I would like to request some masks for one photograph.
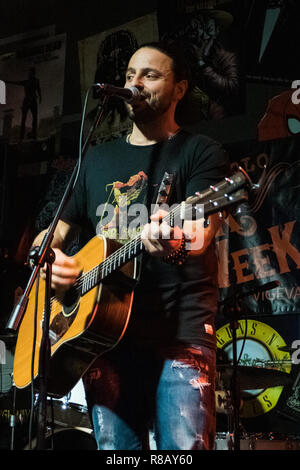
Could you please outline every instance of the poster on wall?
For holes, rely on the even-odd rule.
[[[66,40],[65,34],[45,37],[36,40],[14,37],[11,44],[7,41],[0,45],[0,78],[6,85],[6,104],[0,106],[0,135],[10,143],[22,144],[28,142],[34,142],[49,138],[59,133],[63,108],[63,95]]]
[[[113,85],[123,87],[125,82],[125,74],[130,57],[139,46],[144,43],[158,40],[158,33],[156,12],[136,19],[125,24],[116,27],[83,40],[78,43],[80,66],[82,100],[83,104],[88,89],[94,83],[104,83]],[[96,130],[93,137],[99,142],[112,139],[126,133],[131,128],[132,124],[128,118],[124,103],[120,99],[116,98],[110,97],[106,110],[105,116]],[[87,104],[87,123],[91,124],[94,118],[99,99],[96,93],[93,93]]]
[[[300,89],[294,86],[291,88],[286,90],[281,93],[276,95],[269,100],[264,114],[260,120],[257,127],[258,141],[265,141],[288,137],[300,134]]]
[[[184,125],[198,122],[202,120],[219,119],[244,113],[245,94],[243,65],[242,61],[243,53],[242,49],[243,41],[243,2],[227,0],[180,0],[174,1],[168,0],[160,3],[158,10],[158,19],[160,39],[170,42],[174,41],[183,50],[192,72],[192,90],[180,114],[180,123]]]
[[[300,410],[300,350],[298,342],[298,347],[292,348],[293,338],[299,338],[300,314],[266,315],[253,315],[249,314],[238,321],[237,338],[238,369],[240,384],[240,405],[239,414],[244,436],[248,433],[263,433],[260,437],[269,435],[273,439],[286,439],[287,436],[300,438],[299,428]],[[233,356],[232,332],[227,318],[217,324],[218,366],[217,396],[221,398],[218,410],[217,420],[218,432],[228,431],[228,415],[225,411],[226,404],[230,404],[230,399],[226,402],[226,397],[231,389],[231,382],[232,366],[228,365]]]
[[[300,136],[293,137],[261,142],[254,141],[241,143],[227,144],[226,148],[232,160],[232,168],[237,169],[239,165],[245,169],[253,182],[259,186],[250,192],[249,201],[239,208],[239,212],[232,212],[227,219],[222,232],[218,238],[220,263],[222,268],[220,272],[219,285],[223,291],[223,295],[232,294],[234,289],[248,288],[253,282],[257,285],[269,281],[279,280],[281,286],[272,295],[272,313],[289,312],[300,312],[300,298],[299,293],[300,269],[299,215],[300,205],[299,190],[300,164]],[[262,306],[255,297],[245,299],[252,311],[261,311]],[[265,302],[264,311],[268,311],[268,294],[262,294],[257,297]]]
[[[296,63],[299,63],[300,53],[297,47],[299,32],[300,10],[298,0],[247,0],[245,3],[245,29],[246,47],[247,67],[246,71],[248,80],[254,81],[260,83],[268,83],[282,85],[287,85],[300,77],[295,76]]]
[[[217,341],[220,363],[232,363],[233,353],[231,319],[237,319],[237,353],[242,371],[242,400],[241,417],[246,430],[296,434],[300,416],[300,239],[299,212],[300,208],[299,187],[300,165],[300,136],[295,136],[262,142],[253,141],[230,144],[226,146],[232,162],[232,168],[237,169],[239,165],[245,169],[253,182],[259,185],[250,192],[249,200],[229,215],[218,235],[217,240],[220,268],[219,272],[220,306],[217,322]]]

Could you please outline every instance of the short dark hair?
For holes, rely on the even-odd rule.
[[[186,60],[184,53],[179,44],[173,41],[172,42],[164,41],[159,41],[155,42],[150,42],[142,45],[137,49],[146,48],[150,48],[155,49],[163,53],[169,57],[172,61],[172,68],[174,75],[175,81],[178,82],[182,80],[187,80],[190,85],[191,79],[191,72],[189,64]]]

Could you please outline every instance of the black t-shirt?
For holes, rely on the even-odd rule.
[[[169,140],[146,146],[131,145],[123,138],[90,148],[84,160],[79,178],[72,196],[62,218],[66,221],[75,223],[87,229],[91,238],[97,233],[101,233],[110,238],[116,238],[119,214],[125,204],[127,207],[127,218],[129,223],[135,220],[135,204],[145,204],[149,207],[156,199],[156,193],[165,172],[173,174],[174,178],[169,206],[206,189],[228,175],[228,160],[220,145],[207,137],[200,135],[193,135],[181,130],[176,136]],[[182,266],[166,264],[162,259],[144,253],[140,280],[135,289],[132,312],[125,339],[144,343],[161,343],[165,344],[182,343],[215,347],[214,317],[217,309],[217,260],[214,241],[201,256],[189,256]]]

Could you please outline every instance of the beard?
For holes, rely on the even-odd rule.
[[[154,97],[150,97],[149,101],[146,101],[147,98],[142,100],[133,106],[125,102],[129,118],[134,122],[138,124],[144,124],[152,122],[156,120],[163,115],[168,111],[172,103],[172,96],[164,97],[164,100],[160,100]]]

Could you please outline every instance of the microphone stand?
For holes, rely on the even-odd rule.
[[[46,265],[45,302],[45,306],[42,329],[42,338],[40,347],[39,366],[39,370],[38,374],[39,380],[39,401],[37,449],[42,450],[46,448],[46,423],[47,389],[49,366],[51,351],[49,336],[49,325],[51,309],[51,285],[52,265],[55,259],[55,255],[51,247],[56,227],[67,202],[73,190],[73,186],[76,178],[79,162],[77,161],[63,196],[50,227],[46,233],[40,246],[35,248],[30,252],[29,257],[35,265],[22,297],[14,309],[9,320],[6,328],[9,330],[17,330],[24,315],[28,302],[30,292],[42,266]],[[86,154],[94,131],[101,121],[108,97],[105,95],[99,102],[95,118],[93,123],[90,129],[86,140],[81,150],[82,156]]]
[[[233,414],[229,427],[230,442],[229,446],[231,450],[240,451],[240,418],[239,414],[240,402],[240,389],[238,373],[237,366],[238,366],[237,353],[237,337],[236,332],[239,326],[238,319],[239,315],[236,313],[241,311],[238,301],[234,302],[231,298],[230,302],[224,304],[223,315],[229,318],[230,329],[232,334],[232,351],[233,357],[232,374],[230,384],[231,395]],[[233,434],[233,444],[231,437]]]
[[[241,308],[239,300],[243,298],[254,294],[254,293],[266,291],[274,288],[280,285],[279,281],[272,281],[256,288],[247,291],[242,293],[236,293],[224,300],[219,302],[219,306],[224,306],[223,313],[229,319],[230,327],[232,334],[232,348],[233,358],[231,382],[230,385],[232,398],[233,416],[232,424],[230,427],[229,432],[233,434],[233,447],[231,441],[230,445],[230,450],[240,451],[240,416],[239,412],[240,406],[240,386],[238,373],[237,342],[237,337],[236,332],[239,326],[239,321]]]

